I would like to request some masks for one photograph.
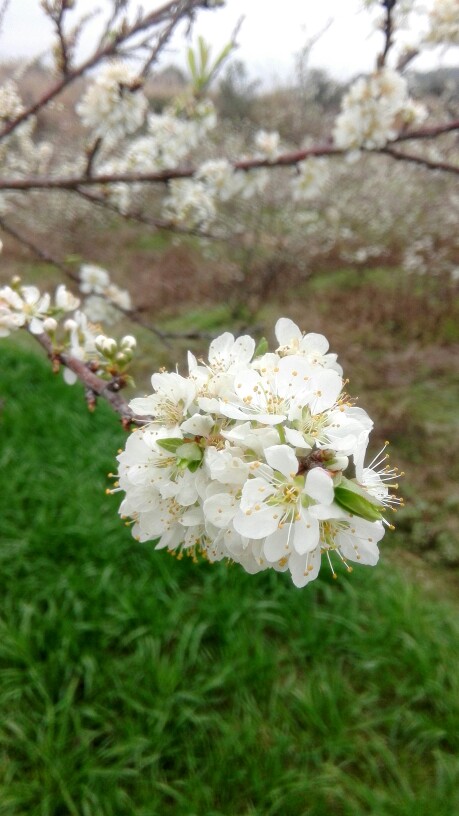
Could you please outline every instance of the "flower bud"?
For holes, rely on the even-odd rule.
[[[136,338],[130,335],[125,335],[121,340],[121,348],[126,349],[134,350],[136,348],[137,344]]]
[[[74,331],[78,328],[78,325],[76,321],[70,318],[65,321],[63,325],[65,331],[70,333]]]
[[[115,339],[106,337],[102,344],[102,353],[106,356],[111,357],[116,353],[117,349],[117,343]]]
[[[57,321],[53,318],[51,317],[47,317],[43,322],[43,330],[48,334],[53,334],[56,330],[58,325]]]

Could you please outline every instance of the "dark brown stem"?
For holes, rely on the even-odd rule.
[[[383,50],[378,56],[377,61],[377,65],[378,69],[384,67],[388,53],[393,45],[394,24],[393,13],[397,0],[382,0],[382,5],[385,10],[385,17],[383,27],[383,31],[385,40]]]
[[[436,161],[413,154],[409,154],[405,152],[396,150],[390,147],[386,147],[379,151],[381,154],[389,156],[395,160],[418,164],[432,170],[437,170],[451,173],[459,175],[459,165],[452,165],[446,162],[440,161]]]
[[[101,398],[108,402],[112,408],[120,417],[125,426],[132,424],[142,426],[152,421],[152,417],[140,417],[132,412],[127,402],[117,389],[113,389],[112,382],[104,380],[91,371],[87,365],[67,352],[56,350],[47,334],[43,333],[36,335],[32,335],[44,349],[56,368],[56,362],[70,369],[84,385],[86,395],[92,394],[90,402],[93,411],[95,398]]]

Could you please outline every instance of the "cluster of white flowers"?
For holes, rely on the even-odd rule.
[[[123,154],[105,159],[99,168],[101,174],[143,173],[156,173],[162,170],[174,168],[194,150],[204,143],[208,134],[216,125],[217,120],[214,106],[211,101],[203,100],[187,105],[179,104],[167,107],[161,114],[152,113],[147,116],[145,134],[129,141]],[[180,203],[180,184],[165,201],[165,215],[171,214],[178,223],[187,223],[191,219],[191,227],[201,223],[200,213],[201,207],[188,200],[193,197],[190,189],[185,185],[183,207]],[[132,184],[118,183],[110,186],[109,193],[111,199],[122,212],[128,212],[132,201],[145,188],[140,184]],[[212,211],[212,206],[208,207],[203,203],[204,210]],[[195,196],[199,198],[201,192],[198,188]]]
[[[124,375],[132,359],[136,346],[136,339],[128,334],[118,342],[102,333],[99,325],[90,322],[87,313],[79,310],[80,300],[76,297],[61,283],[57,288],[53,299],[48,292],[42,294],[36,286],[22,285],[19,278],[14,278],[10,286],[0,287],[0,338],[6,337],[16,330],[23,328],[36,335],[47,334],[55,351],[68,353],[77,360],[90,364],[91,370],[106,379]],[[107,292],[112,285],[107,271],[92,265],[82,265],[80,290],[84,293]],[[67,366],[64,370],[65,383],[72,384],[76,382],[78,376]],[[3,247],[0,241],[0,252]]]
[[[329,178],[328,167],[326,160],[319,158],[315,158],[311,157],[299,163],[296,168],[296,174],[292,180],[291,185],[292,196],[295,201],[304,201],[313,198],[322,192]]]
[[[140,128],[145,119],[148,103],[134,71],[121,61],[114,61],[106,64],[97,75],[93,83],[88,87],[81,100],[75,108],[83,123],[91,131],[93,138],[102,138],[111,144],[115,143],[128,134],[132,134]]]
[[[14,280],[12,286],[5,286],[0,288],[0,337],[5,337],[17,329],[25,327],[33,334],[40,334],[48,329],[52,329],[57,323],[55,317],[74,310],[79,306],[79,300],[63,285],[58,285],[53,302],[48,292],[42,295],[36,286],[21,286],[19,280]]]
[[[427,37],[427,41],[434,44],[442,44],[451,46],[455,46],[459,45],[459,0],[435,0],[434,4],[429,13],[429,31]]]
[[[256,131],[254,142],[257,150],[265,157],[271,160],[275,159],[279,153],[280,141],[280,137],[279,133],[275,131],[269,132],[264,130]]]
[[[45,172],[48,168],[52,152],[52,146],[47,142],[36,142],[32,139],[36,123],[35,117],[30,116],[0,142],[0,172],[5,176],[12,174],[17,176]],[[0,88],[0,127],[13,121],[23,112],[24,106],[16,84],[11,80],[7,80]],[[8,210],[10,201],[14,199],[14,193],[3,193],[0,197],[0,209],[3,213]]]
[[[118,480],[112,492],[125,491],[119,514],[133,520],[133,536],[140,541],[154,540],[158,549],[165,548],[181,557],[184,553],[214,561],[226,559],[239,563],[250,574],[267,569],[290,572],[294,584],[300,588],[318,576],[322,554],[330,563],[333,555],[350,571],[349,561],[375,565],[378,559],[378,542],[384,534],[384,509],[401,501],[389,493],[396,472],[384,465],[385,453],[368,468],[362,466],[372,423],[365,410],[355,407],[344,391],[343,371],[329,350],[326,338],[318,334],[303,334],[293,321],[282,317],[276,324],[277,351],[270,353],[264,340],[257,349],[250,335],[236,339],[228,332],[211,342],[207,363],[189,354],[189,376],[164,372],[152,375],[153,395],[132,400],[129,407],[147,423],[131,434],[119,458]]]
[[[91,264],[83,264],[80,268],[80,291],[87,296],[84,302],[84,310],[88,318],[95,322],[103,322],[111,324],[119,320],[121,311],[129,311],[132,307],[131,297],[128,291],[119,287],[110,280],[109,273],[101,267]]]
[[[337,118],[334,129],[334,141],[337,147],[345,150],[374,149],[381,149],[390,141],[396,138],[403,127],[421,122],[426,116],[425,107],[410,99],[406,81],[399,73],[386,67],[367,78],[359,78],[351,87],[343,99],[341,112]]]

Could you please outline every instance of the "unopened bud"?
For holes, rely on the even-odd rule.
[[[135,337],[130,335],[127,335],[122,338],[120,346],[124,349],[128,348],[127,349],[133,350],[137,347],[137,342]]]
[[[57,321],[53,318],[51,317],[47,317],[43,322],[43,327],[44,331],[48,334],[53,334],[56,330],[58,325]]]
[[[70,318],[65,321],[63,325],[65,331],[70,333],[74,331],[78,328],[78,325],[76,321]]]
[[[115,339],[106,337],[102,344],[102,353],[107,356],[112,356],[116,353],[117,349],[117,343]]]

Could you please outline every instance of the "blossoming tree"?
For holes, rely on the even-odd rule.
[[[428,149],[433,140],[459,130],[459,119],[428,123],[426,109],[411,98],[403,71],[422,47],[459,45],[459,0],[436,0],[425,9],[412,2],[381,0],[366,3],[381,16],[382,44],[373,74],[356,80],[345,95],[329,139],[320,144],[284,149],[277,131],[258,130],[251,156],[207,158],[205,148],[218,124],[216,110],[206,91],[231,49],[231,43],[214,59],[204,41],[188,51],[190,90],[159,113],[152,112],[144,90],[145,80],[177,26],[222,3],[199,0],[175,0],[132,19],[124,2],[114,1],[97,46],[83,62],[76,62],[75,43],[85,29],[84,18],[71,27],[68,22],[75,0],[43,0],[42,7],[55,29],[56,82],[27,107],[11,79],[0,88],[1,229],[56,266],[80,288],[78,297],[61,284],[53,297],[16,279],[0,290],[0,338],[23,328],[37,339],[58,371],[62,365],[66,383],[83,382],[91,408],[99,397],[108,401],[130,431],[112,490],[124,493],[119,513],[132,521],[133,536],[176,554],[202,555],[210,561],[231,559],[251,573],[266,569],[289,572],[295,585],[302,587],[317,576],[322,558],[351,570],[349,561],[375,565],[389,510],[402,501],[396,497],[396,470],[388,467],[384,450],[370,465],[363,464],[373,422],[363,408],[357,408],[346,393],[342,370],[323,335],[302,332],[290,319],[280,317],[275,328],[277,346],[270,352],[266,342],[225,333],[212,341],[206,360],[189,354],[187,376],[163,371],[152,376],[153,394],[126,402],[121,392],[128,383],[137,340],[129,334],[118,341],[104,333],[100,325],[114,323],[120,314],[142,323],[128,290],[114,284],[106,270],[85,262],[78,273],[31,240],[21,226],[35,217],[37,197],[61,191],[89,204],[156,227],[207,235],[230,201],[234,209],[264,189],[273,167],[285,170],[287,195],[295,202],[313,199],[327,177],[327,159],[357,160],[367,152],[449,174],[459,174],[457,157]],[[82,77],[87,79],[75,110],[85,131],[85,141],[72,152],[35,137],[36,116]],[[396,34],[403,22],[418,14],[425,25],[417,48],[398,48]],[[152,215],[150,189],[156,190]]]

